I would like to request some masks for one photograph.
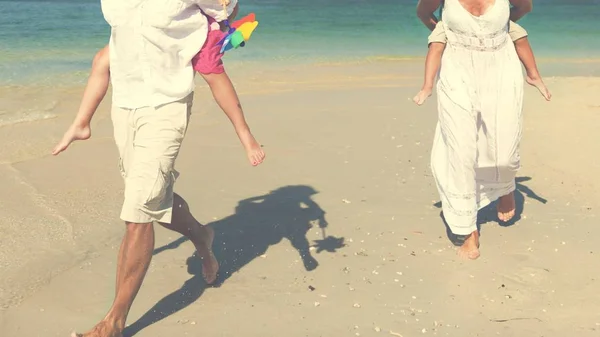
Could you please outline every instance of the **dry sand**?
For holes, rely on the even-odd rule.
[[[429,169],[429,156],[436,116],[435,97],[419,109],[409,101],[420,85],[421,61],[378,62],[232,70],[252,128],[269,155],[265,164],[251,169],[227,119],[218,110],[204,84],[197,90],[194,116],[178,164],[178,192],[186,198],[197,218],[216,229],[215,251],[223,267],[217,287],[205,288],[192,245],[173,233],[157,227],[157,248],[148,276],[132,310],[126,335],[147,336],[416,336],[597,336],[600,332],[600,272],[597,268],[600,239],[597,216],[600,205],[599,161],[594,156],[600,145],[596,129],[600,124],[599,77],[556,77],[547,79],[555,98],[548,104],[532,89],[527,87],[522,155],[523,167],[518,176],[518,218],[514,226],[499,226],[492,211],[482,211],[482,258],[475,262],[458,260],[441,221],[437,195]],[[81,88],[0,88],[2,95],[11,93],[12,104],[47,106],[50,98],[54,119],[0,127],[0,201],[3,209],[0,224],[0,331],[2,337],[65,337],[73,329],[86,330],[105,314],[113,297],[116,252],[124,228],[118,218],[122,190],[107,105],[103,104],[94,121],[92,140],[79,143],[57,158],[46,155],[67,126],[79,100]],[[305,259],[292,245],[301,245],[305,237],[313,247]]]

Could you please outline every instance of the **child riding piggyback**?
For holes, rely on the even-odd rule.
[[[259,165],[264,159],[265,155],[260,145],[253,136],[245,119],[241,105],[235,89],[223,66],[220,41],[225,37],[223,22],[227,20],[233,20],[237,15],[239,7],[236,0],[203,0],[195,2],[208,20],[209,28],[205,43],[192,60],[193,69],[202,76],[209,86],[217,103],[230,120],[246,152],[249,162],[254,166]],[[78,113],[73,122],[53,151],[54,156],[65,150],[74,140],[85,140],[91,137],[91,120],[100,103],[106,95],[110,80],[110,53],[109,46],[107,45],[98,52],[94,58],[90,75],[83,96]],[[228,17],[226,8],[234,6]]]

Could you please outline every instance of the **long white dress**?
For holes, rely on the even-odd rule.
[[[522,130],[523,75],[515,47],[508,34],[510,7],[509,0],[497,0],[482,16],[475,16],[466,10],[458,0],[446,0],[442,15],[447,37],[447,45],[443,54],[437,87],[439,113],[432,154],[432,169],[442,201],[444,216],[453,233],[459,235],[466,235],[476,231],[477,211],[515,189],[515,175],[520,166],[519,147]]]

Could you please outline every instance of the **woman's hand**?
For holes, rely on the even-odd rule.
[[[422,22],[432,31],[434,30],[437,23],[438,19],[434,14],[437,9],[441,6],[441,0],[419,0],[417,7],[417,15]]]
[[[532,11],[532,9],[533,5],[532,0],[510,0],[510,2],[512,6],[510,16],[510,21],[511,19],[514,23],[515,22],[520,19],[527,14]]]

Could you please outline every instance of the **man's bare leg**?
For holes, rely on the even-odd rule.
[[[117,268],[116,275],[115,296],[116,297],[119,291],[121,283],[123,282],[122,277],[123,273],[122,272],[122,264],[118,263]],[[120,247],[117,261],[124,261],[126,240],[124,239],[121,244]]]
[[[516,212],[516,205],[514,196],[514,192],[512,192],[507,195],[502,197],[498,200],[497,207],[498,217],[500,221],[506,222],[510,221],[514,216]]]
[[[480,256],[479,245],[479,232],[476,230],[469,235],[465,240],[461,247],[459,248],[457,252],[460,257],[467,259],[475,260]]]
[[[526,70],[527,76],[527,83],[537,88],[542,95],[546,100],[550,101],[552,96],[550,92],[543,81],[538,69],[532,49],[528,41],[527,37],[525,37],[515,41],[515,47],[519,58],[523,64]]]
[[[115,299],[111,308],[105,318],[90,331],[84,334],[79,334],[73,333],[72,337],[122,337],[122,334],[130,308],[141,286],[151,261],[154,244],[154,229],[152,223],[142,224],[126,223],[126,233],[123,240],[119,254],[117,268],[117,288]]]
[[[163,223],[159,223],[166,228],[177,232],[187,237],[194,245],[200,258],[202,259],[203,267],[203,274],[205,281],[209,284],[215,283],[219,267],[218,263],[213,253],[212,248],[214,237],[214,231],[210,227],[201,225],[193,216],[190,211],[187,203],[179,194],[174,194],[173,213],[171,224]]]

